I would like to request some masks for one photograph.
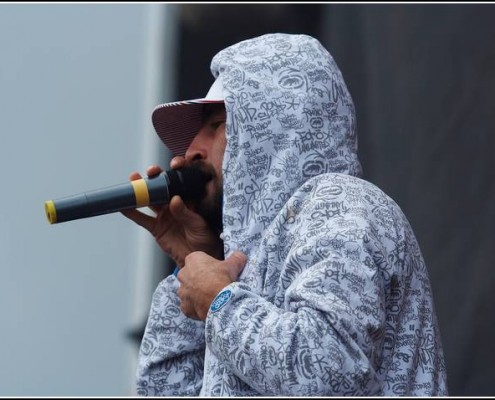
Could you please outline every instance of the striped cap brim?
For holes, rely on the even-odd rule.
[[[217,78],[213,84],[205,98],[195,99],[162,104],[155,107],[152,113],[152,122],[156,132],[163,143],[167,146],[174,156],[183,156],[200,128],[202,120],[202,112],[204,104],[213,103],[224,103],[223,87],[220,78]]]

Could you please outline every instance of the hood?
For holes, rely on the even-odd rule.
[[[248,253],[259,241],[263,232],[294,192],[308,180],[321,174],[336,173],[361,176],[361,167],[357,157],[357,143],[354,105],[340,71],[332,57],[319,41],[308,35],[277,34],[265,35],[237,43],[217,53],[211,62],[211,70],[215,78],[220,77],[223,83],[227,116],[226,129],[227,143],[223,164],[224,201],[223,212],[225,255],[231,250],[240,250]]]

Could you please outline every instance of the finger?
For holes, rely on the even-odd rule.
[[[235,251],[226,258],[224,262],[227,266],[229,275],[234,282],[238,277],[242,271],[247,261],[247,256],[243,253],[239,251]]]
[[[128,209],[126,210],[122,210],[120,211],[124,216],[133,221],[144,228],[150,232],[153,230],[155,223],[155,218],[148,215],[137,210],[133,209]]]
[[[180,308],[186,317],[196,320],[200,320],[200,318],[196,312],[194,308],[189,301],[185,301],[180,303]]]
[[[199,318],[188,295],[187,294],[187,290],[183,288],[183,285],[181,284],[178,289],[177,292],[177,296],[179,297],[180,303],[180,308],[183,313],[188,317],[194,319],[199,319]]]
[[[154,176],[160,174],[163,170],[160,166],[154,165],[152,165],[148,167],[146,172],[147,172],[148,177]]]
[[[178,156],[173,158],[172,159],[170,162],[170,167],[173,169],[175,169],[183,167],[185,164],[185,158],[183,157]]]
[[[134,172],[129,175],[129,180],[137,180],[142,178],[142,177],[138,172]]]
[[[203,218],[189,209],[182,200],[180,196],[174,196],[169,203],[169,210],[173,217],[179,222],[190,228],[197,229],[204,228],[206,224]]]

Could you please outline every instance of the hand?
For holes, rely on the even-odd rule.
[[[149,231],[154,237],[160,247],[176,262],[179,267],[183,266],[187,255],[194,251],[202,251],[219,259],[223,259],[223,244],[219,236],[211,231],[203,217],[189,209],[179,196],[173,196],[168,205],[150,206],[157,216],[151,216],[135,209],[125,210],[121,213]],[[170,164],[171,168],[177,169],[184,165],[185,160],[181,157],[175,157]],[[147,170],[148,177],[160,174],[164,170],[157,166],[150,166]],[[135,172],[130,175],[129,180],[135,180],[143,178],[139,173]]]
[[[188,255],[185,260],[185,265],[179,272],[177,277],[181,285],[178,290],[178,295],[181,301],[181,309],[186,316],[195,319],[205,320],[210,306],[212,302],[217,295],[223,288],[237,279],[244,267],[247,259],[244,253],[240,252],[233,252],[226,260],[218,260],[202,252],[195,252]]]

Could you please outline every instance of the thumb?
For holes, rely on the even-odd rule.
[[[180,196],[174,196],[171,200],[169,204],[169,210],[173,217],[179,222],[186,226],[193,228],[203,228],[205,224],[203,219],[197,214],[188,209],[186,205]]]
[[[229,275],[234,282],[240,274],[244,267],[247,261],[247,256],[243,253],[239,251],[235,251],[227,257],[224,261],[226,264]]]

